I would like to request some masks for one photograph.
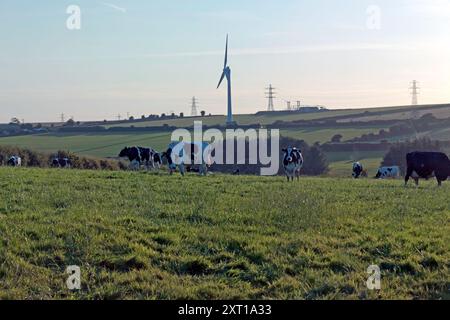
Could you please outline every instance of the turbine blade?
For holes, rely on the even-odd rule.
[[[217,88],[217,90],[220,86],[225,76],[225,72],[223,72],[218,85]]]
[[[227,34],[226,43],[225,54],[224,69],[227,67],[227,63],[228,51],[228,36]]]

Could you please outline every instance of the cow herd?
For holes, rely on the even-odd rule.
[[[65,158],[55,157],[50,160],[50,166],[54,168],[70,168],[72,167],[72,163],[70,159],[69,158]],[[7,165],[13,167],[21,167],[22,165],[22,159],[21,157],[17,155],[12,155],[7,162]]]
[[[446,154],[438,152],[413,152],[407,154],[406,159],[407,166],[405,180],[405,187],[408,183],[411,177],[414,179],[416,185],[419,185],[419,179],[425,179],[436,178],[439,186],[441,186],[443,181],[447,180],[450,176],[450,160]],[[378,169],[375,178],[378,179],[395,179],[399,178],[401,174],[401,170],[399,166],[386,166]],[[367,172],[359,161],[353,164],[352,176],[357,179],[363,176],[367,176]]]
[[[181,142],[172,142],[166,151],[161,153],[151,148],[146,148],[137,146],[131,147],[124,147],[120,152],[118,157],[128,159],[130,163],[129,169],[134,170],[138,170],[143,167],[147,169],[160,169],[164,160],[167,164],[170,176],[178,170],[183,177],[186,172],[196,172],[202,175],[208,175],[208,168],[212,163],[212,152],[209,144],[202,142],[187,143]],[[289,147],[281,151],[284,153],[283,161],[283,165],[288,182],[296,178],[299,180],[304,161],[301,151],[295,147]],[[238,176],[240,172],[238,168],[233,174]],[[185,163],[186,158],[189,162]]]
[[[144,165],[147,169],[154,168],[152,169],[159,168],[162,164],[162,154],[158,153],[158,152],[151,148],[135,147],[124,147],[119,154],[119,158],[127,158],[130,162],[130,169],[135,170],[139,170]]]
[[[143,166],[147,169],[160,169],[164,160],[167,162],[169,171],[171,175],[178,169],[180,173],[184,176],[186,171],[191,172],[197,172],[201,175],[207,175],[208,166],[212,165],[211,158],[211,153],[208,151],[209,145],[205,143],[186,143],[172,142],[165,152],[160,153],[152,148],[134,147],[126,147],[121,150],[119,154],[119,158],[127,158],[130,163],[130,169],[135,170],[139,170]],[[436,178],[439,186],[450,177],[450,160],[446,154],[438,152],[414,152],[407,154],[406,159],[407,166],[405,178],[405,187],[412,178],[418,186],[420,179],[425,179]],[[282,150],[283,154],[283,166],[287,180],[292,181],[300,179],[301,170],[304,164],[304,159],[301,150],[295,147],[289,147]],[[401,174],[401,170],[399,166],[386,166],[378,168],[375,179],[395,179],[399,178]],[[52,168],[72,168],[72,163],[69,158],[55,157],[49,162]],[[352,175],[354,179],[358,179],[362,177],[368,177],[368,173],[361,162],[355,162],[352,166]],[[6,165],[14,167],[22,167],[22,160],[20,156],[14,155],[9,158]],[[185,158],[190,159],[189,163],[183,163]]]
[[[178,169],[180,173],[184,176],[186,172],[197,172],[201,175],[207,175],[207,169],[210,164],[211,166],[211,156],[208,150],[210,146],[206,143],[192,143],[174,142],[169,145],[167,150],[161,153],[151,148],[146,148],[137,146],[133,147],[126,147],[122,149],[118,156],[120,158],[125,158],[129,160],[130,164],[129,168],[132,170],[138,170],[143,167],[147,169],[159,169],[165,160],[167,162],[168,168],[171,175]],[[184,163],[185,155],[190,160],[189,163]]]

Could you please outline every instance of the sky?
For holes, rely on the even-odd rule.
[[[226,86],[216,89],[222,70],[226,34],[230,37],[229,64],[232,70],[233,102],[235,113],[252,113],[266,109],[265,88],[271,83],[276,89],[275,109],[286,109],[286,101],[300,101],[304,104],[325,106],[331,109],[404,105],[412,103],[408,86],[412,80],[418,80],[421,88],[418,103],[450,103],[450,0],[185,0],[77,0],[0,0],[0,122],[6,122],[15,117],[30,122],[58,122],[62,113],[77,120],[116,119],[119,113],[123,118],[128,114],[136,116],[174,112],[189,115],[191,97],[196,95],[201,110],[215,114],[226,114]],[[71,4],[80,7],[80,29],[70,30],[66,21],[73,16],[66,11]]]

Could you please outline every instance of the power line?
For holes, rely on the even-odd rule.
[[[192,99],[191,112],[191,116],[193,117],[197,117],[198,115],[197,100],[195,96]]]
[[[65,115],[63,112],[60,116],[61,122],[64,123],[65,121]]]
[[[271,84],[270,84],[268,88],[265,89],[269,91],[267,91],[265,92],[267,96],[266,97],[268,100],[268,107],[267,111],[271,112],[275,111],[274,104],[274,99],[276,98],[275,93],[276,95],[275,88],[273,88]]]
[[[410,88],[412,97],[412,105],[414,106],[418,105],[418,99],[419,91],[417,90],[421,89],[418,87],[418,81],[414,80],[412,83]]]

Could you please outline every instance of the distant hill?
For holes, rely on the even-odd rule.
[[[308,112],[308,113],[293,111],[260,112],[256,114],[251,114],[235,115],[235,121],[240,125],[250,125],[255,124],[268,125],[280,121],[318,120],[333,119],[342,122],[362,121],[369,122],[375,120],[403,120],[411,118],[419,118],[425,114],[430,113],[439,118],[445,118],[450,117],[450,104],[442,104],[438,105],[401,106],[393,107],[370,108],[352,109],[326,110],[321,110],[317,112]],[[151,120],[141,120],[114,122],[100,122],[83,123],[86,125],[101,125],[108,128],[113,127],[161,127],[165,126],[184,127],[188,127],[192,126],[194,121],[202,121],[206,126],[223,125],[226,121],[226,117],[221,115],[212,115],[214,116],[173,118],[169,117],[163,119]]]

